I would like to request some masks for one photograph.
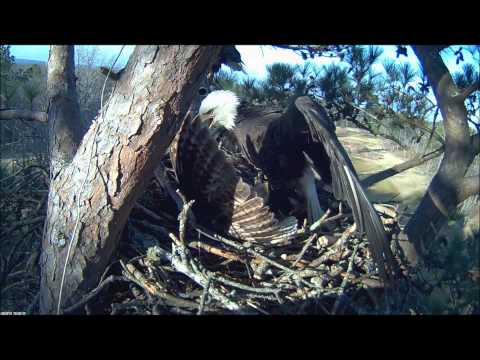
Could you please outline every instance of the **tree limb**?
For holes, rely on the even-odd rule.
[[[342,45],[273,45],[274,47],[279,48],[291,50],[298,53],[298,52],[303,53],[307,52],[309,54],[313,54],[319,56],[325,56],[334,57],[338,56],[338,54],[342,49]],[[329,53],[333,53],[326,55],[323,53]]]
[[[0,120],[7,120],[22,119],[28,121],[36,121],[44,123],[48,122],[47,121],[47,113],[40,111],[21,110],[11,109],[0,109]]]
[[[415,158],[381,171],[370,175],[361,181],[362,185],[367,188],[373,185],[390,177],[420,165],[428,161],[441,155],[445,151],[443,146],[423,156]]]
[[[459,203],[462,202],[471,196],[475,195],[480,194],[480,177],[478,174],[473,176],[467,177],[463,179],[463,182],[459,190],[458,199]]]
[[[463,89],[462,90],[458,95],[454,97],[454,100],[459,101],[465,101],[465,99],[476,91],[480,89],[480,80],[478,80],[476,81],[467,87]]]
[[[449,215],[459,206],[460,200],[477,187],[476,183],[470,180],[466,183],[464,177],[474,158],[474,149],[472,152],[472,139],[468,122],[468,115],[466,107],[463,101],[457,101],[455,98],[460,92],[439,53],[439,46],[418,46],[412,45],[413,49],[420,62],[428,81],[431,86],[442,115],[445,133],[445,153],[436,174],[433,178],[424,196],[417,207],[415,212],[406,225],[404,231],[408,239],[413,245],[414,255],[409,257],[413,260],[419,255],[423,255],[425,248],[436,238],[430,229],[434,228],[441,228],[447,221]]]

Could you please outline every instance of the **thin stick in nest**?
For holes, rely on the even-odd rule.
[[[199,241],[189,242],[188,246],[193,248],[196,249],[202,249],[206,251],[211,254],[230,260],[245,263],[245,260],[244,260],[239,256],[233,253],[207,244]]]

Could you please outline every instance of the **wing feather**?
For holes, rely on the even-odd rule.
[[[210,134],[207,127],[200,121],[199,117],[193,118],[187,116],[172,144],[170,155],[180,190],[188,200],[195,199],[194,210],[196,217],[210,223],[219,230],[246,241],[275,243],[279,241],[288,240],[295,236],[297,232],[297,222],[295,218],[288,218],[280,222],[266,204],[264,199],[254,192],[250,186],[237,175],[233,166],[218,147],[217,143]]]
[[[346,151],[337,138],[333,125],[324,109],[308,97],[299,97],[295,102],[295,106],[303,116],[308,127],[311,142],[321,142],[330,159],[330,169],[332,177],[332,186],[334,195],[337,199],[346,201],[352,209],[354,219],[360,232],[365,232],[369,241],[369,246],[373,259],[379,267],[380,275],[387,281],[394,268],[394,262],[387,236],[382,223],[377,213],[368,199],[359,181],[358,176]],[[315,154],[308,153],[310,157],[314,158]]]

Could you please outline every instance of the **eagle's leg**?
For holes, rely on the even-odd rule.
[[[314,223],[322,216],[323,216],[324,212],[320,205],[317,190],[316,188],[314,172],[312,171],[311,167],[307,165],[304,170],[302,176],[299,181],[300,188],[306,200],[307,206],[307,218],[310,225]]]

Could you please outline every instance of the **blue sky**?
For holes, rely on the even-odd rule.
[[[284,62],[294,64],[302,64],[304,61],[301,56],[290,50],[275,48],[271,46],[247,45],[238,45],[237,48],[241,54],[247,74],[258,79],[264,79],[266,75],[266,66],[275,62]],[[48,59],[49,45],[11,45],[11,54],[18,58],[45,61]],[[109,62],[117,56],[121,48],[121,45],[98,45],[99,51],[105,62]],[[443,54],[443,58],[450,71],[456,71],[461,69],[461,63],[459,67],[455,63],[455,56],[451,53]],[[121,65],[125,64],[133,51],[134,45],[127,45],[123,50],[118,62]],[[383,45],[384,52],[382,57],[396,59],[396,46],[392,45]],[[409,58],[401,57],[398,61],[402,62],[407,61],[411,62],[414,67],[418,69],[418,61],[413,53],[411,49],[408,50]],[[339,59],[333,59],[322,57],[318,57],[312,60],[308,60],[318,65],[328,64]],[[471,57],[464,51],[465,61],[472,61]],[[458,49],[459,45],[452,48]]]

